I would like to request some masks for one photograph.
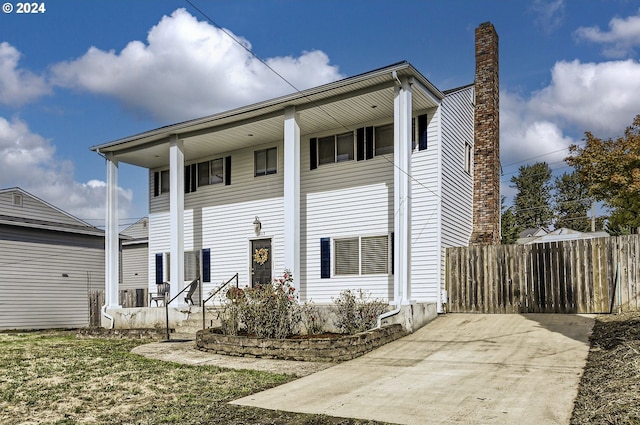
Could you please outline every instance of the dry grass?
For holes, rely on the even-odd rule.
[[[189,424],[253,424],[257,425],[294,424],[304,425],[337,424],[376,424],[372,422],[289,413],[230,405],[226,402],[293,380],[294,376],[252,371],[227,370],[212,366],[190,366],[147,359],[129,352],[140,342],[128,340],[78,340],[72,335],[48,332],[44,333],[0,333],[0,424],[152,424],[172,423]]]
[[[640,313],[629,313],[621,315],[599,316],[596,320],[591,338],[591,347],[584,372],[580,384],[571,421],[571,425],[630,424],[640,424]]]

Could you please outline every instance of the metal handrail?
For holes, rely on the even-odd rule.
[[[200,282],[200,276],[197,276],[190,284],[186,286],[175,296],[165,303],[166,321],[166,340],[168,341],[170,340],[169,321],[169,309],[168,311],[169,304],[177,298],[186,291],[186,290],[191,289],[192,285],[196,284],[196,282]]]
[[[236,283],[236,288],[238,288],[239,284],[238,280],[239,276],[237,272],[235,275],[228,280],[223,284],[218,287],[207,299],[202,301],[202,325],[203,325],[202,329],[206,329],[205,312],[206,312],[205,303],[215,296],[216,295],[223,289],[232,281],[235,279]]]

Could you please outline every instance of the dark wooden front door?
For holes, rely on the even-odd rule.
[[[272,260],[271,239],[251,240],[251,263],[252,283],[253,285],[270,283],[272,279]]]

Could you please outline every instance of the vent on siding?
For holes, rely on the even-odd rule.
[[[22,207],[23,203],[23,198],[22,194],[14,193],[13,196],[13,205],[16,206]]]

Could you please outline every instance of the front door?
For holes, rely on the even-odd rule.
[[[251,240],[251,263],[252,285],[271,283],[272,278],[272,269],[271,271],[272,264],[271,260],[272,256],[271,239]]]

